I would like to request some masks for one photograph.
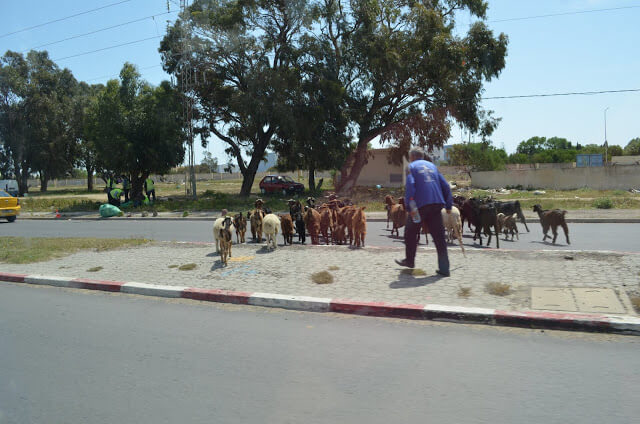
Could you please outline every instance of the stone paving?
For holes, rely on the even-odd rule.
[[[568,251],[549,251],[467,250],[466,259],[457,247],[449,247],[452,277],[440,278],[435,274],[436,256],[434,248],[419,248],[416,264],[426,275],[409,275],[392,261],[405,256],[402,248],[374,248],[355,249],[344,246],[280,246],[273,252],[258,244],[233,245],[232,260],[223,268],[212,244],[156,243],[148,246],[104,252],[85,251],[52,261],[22,265],[0,264],[1,271],[66,277],[138,282],[193,287],[371,301],[389,302],[399,304],[431,304],[470,306],[516,310],[531,309],[531,287],[588,287],[611,288],[621,295],[640,291],[640,255],[608,252]],[[489,295],[485,286],[489,283],[503,283],[511,285],[512,293],[506,296]],[[335,279],[331,284],[315,284],[310,275],[320,271],[329,271]],[[173,267],[192,263],[197,266],[192,270],[183,271]],[[461,288],[470,288],[469,297],[459,297]],[[104,268],[96,273],[86,270],[99,266]]]

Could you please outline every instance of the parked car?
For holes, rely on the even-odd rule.
[[[260,190],[262,194],[278,192],[282,193],[282,195],[286,196],[293,193],[300,193],[304,191],[304,185],[295,181],[291,178],[287,176],[267,175],[259,183]]]
[[[9,194],[15,197],[18,197],[19,191],[18,184],[16,180],[0,180],[0,190],[3,190]]]
[[[10,222],[14,222],[20,212],[21,207],[20,207],[18,198],[12,196],[4,190],[0,190],[0,217],[5,218]]]

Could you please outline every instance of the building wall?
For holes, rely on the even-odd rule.
[[[403,186],[403,178],[402,165],[396,165],[388,163],[388,149],[377,149],[371,151],[372,156],[368,158],[368,162],[363,168],[357,181],[357,185],[364,186],[374,186],[379,184],[384,187],[399,187]]]
[[[584,188],[604,190],[609,189],[619,189],[626,190],[640,187],[640,166],[636,165],[629,166],[592,167],[584,168],[549,168],[478,172],[472,172],[472,186],[484,188],[502,188],[508,186],[516,186],[562,190]]]
[[[640,164],[640,156],[635,155],[637,156],[612,156],[611,161],[612,164],[627,165]]]

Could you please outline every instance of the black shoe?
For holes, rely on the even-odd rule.
[[[410,268],[414,268],[414,266],[413,264],[409,264],[407,260],[405,259],[404,259],[400,261],[399,260],[395,260],[396,263],[401,266]]]
[[[450,273],[448,272],[446,273],[439,270],[436,270],[436,273],[444,277],[449,277],[450,275]]]

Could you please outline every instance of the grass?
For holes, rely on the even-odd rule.
[[[426,274],[426,272],[425,271],[421,269],[416,268],[414,269],[403,269],[401,272],[402,275],[419,276],[425,276]]]
[[[640,296],[631,296],[630,299],[632,304],[636,311],[636,312],[640,314]]]
[[[143,245],[149,243],[149,240],[141,239],[109,239],[87,238],[35,238],[13,237],[2,237],[0,240],[0,262],[8,263],[21,264],[45,261],[66,256],[77,252],[81,250],[89,250],[102,251]]]
[[[178,267],[178,270],[185,271],[187,271],[195,269],[198,266],[194,263],[188,263],[190,264],[185,264]]]
[[[461,287],[457,293],[458,297],[465,298],[466,298],[470,297],[471,293],[471,288],[467,287]]]
[[[610,209],[613,207],[613,203],[610,198],[606,197],[604,198],[599,198],[594,201],[593,204],[594,207],[600,209]]]
[[[330,271],[335,271],[341,269],[337,266],[329,266],[328,269]]]
[[[98,266],[94,267],[87,269],[87,272],[97,272],[102,270],[104,268],[101,266]]]
[[[311,279],[314,283],[319,284],[330,284],[334,282],[334,279],[332,274],[327,271],[320,271],[322,272],[317,272],[311,275]]]
[[[182,215],[182,217],[187,217],[189,216],[189,212],[188,211],[184,211]]]
[[[488,283],[486,286],[487,292],[492,295],[499,296],[506,296],[510,294],[511,292],[511,286],[508,284],[501,283],[495,282],[491,282],[493,283]]]

